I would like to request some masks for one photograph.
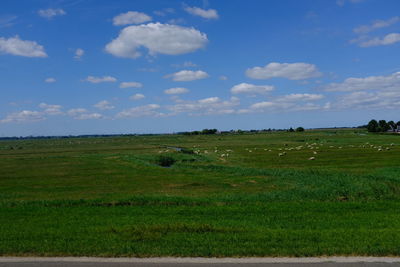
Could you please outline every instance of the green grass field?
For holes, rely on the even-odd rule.
[[[400,134],[369,134],[363,129],[309,130],[302,133],[275,132],[254,134],[185,136],[181,135],[111,137],[107,138],[80,138],[0,141],[0,255],[79,256],[204,256],[209,257],[238,256],[394,255],[400,256]],[[173,158],[176,162],[170,167],[162,167],[156,164],[161,155]],[[184,147],[186,151],[177,151],[171,147]]]

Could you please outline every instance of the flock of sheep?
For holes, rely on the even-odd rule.
[[[277,155],[279,157],[285,157],[291,151],[296,151],[305,150],[310,151],[311,154],[308,160],[316,160],[318,153],[320,153],[322,147],[333,149],[353,148],[357,147],[362,148],[370,148],[375,149],[378,151],[390,150],[395,144],[393,143],[389,145],[385,146],[379,145],[374,145],[367,142],[363,144],[359,145],[343,145],[339,146],[327,145],[323,143],[306,143],[303,145],[291,147],[287,144],[282,147],[273,149],[269,148],[262,148],[258,147],[252,148],[246,148],[243,150],[247,153],[251,153],[256,152],[261,150],[269,152],[278,152]],[[217,146],[212,149],[206,149],[202,150],[199,146],[195,145],[192,147],[194,153],[199,155],[202,154],[215,154],[222,160],[224,160],[234,153],[234,150],[230,149],[219,149]],[[172,151],[169,149],[164,150],[160,150],[159,153],[166,153]]]

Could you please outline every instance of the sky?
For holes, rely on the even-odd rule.
[[[215,128],[220,130],[281,128],[298,127],[313,128],[355,126],[366,124],[370,119],[400,120],[400,1],[396,0],[192,0],[51,0],[1,0],[0,5],[0,136],[62,135],[138,133],[167,133]]]

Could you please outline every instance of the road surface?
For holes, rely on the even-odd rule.
[[[400,258],[380,257],[338,257],[316,258],[98,258],[76,257],[42,258],[38,257],[0,257],[0,267],[97,267],[126,267],[130,266],[141,267],[202,267],[206,266],[217,267],[276,267],[307,267],[305,266],[317,267],[321,266],[328,267],[389,267],[400,266]]]

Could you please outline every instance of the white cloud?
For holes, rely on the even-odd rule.
[[[143,94],[137,93],[133,95],[129,98],[132,100],[139,100],[145,98],[145,96]]]
[[[175,9],[173,8],[165,8],[161,10],[157,10],[153,12],[155,14],[159,16],[167,16],[165,15],[175,13]]]
[[[49,19],[50,19],[56,16],[61,16],[66,14],[66,12],[62,9],[54,9],[50,8],[48,9],[42,9],[38,11],[38,14],[42,17]]]
[[[274,86],[268,85],[257,85],[245,83],[241,83],[236,85],[231,88],[231,93],[236,94],[252,94],[250,95],[259,94],[265,94],[273,90],[274,90]]]
[[[61,105],[52,105],[44,103],[40,103],[39,106],[39,107],[43,109],[43,113],[49,115],[60,115],[64,113],[61,111],[62,107]]]
[[[111,76],[96,77],[92,76],[88,76],[84,81],[86,81],[91,83],[95,83],[112,82],[116,82],[117,80],[117,79]]]
[[[134,58],[140,57],[142,54],[137,50],[141,47],[144,47],[148,49],[150,55],[160,54],[175,55],[189,53],[204,47],[208,41],[206,34],[202,33],[196,29],[173,25],[157,23],[150,23],[145,25],[131,26],[124,28],[120,33],[118,37],[111,42],[107,44],[105,48],[107,52],[117,57]]]
[[[292,80],[299,80],[317,77],[321,76],[321,74],[318,70],[315,65],[306,63],[280,63],[272,62],[263,67],[254,67],[246,70],[246,75],[251,78],[256,79],[268,79],[277,77],[286,78]]]
[[[187,67],[197,67],[197,64],[194,63],[190,61],[186,61],[182,64],[172,64],[171,66],[176,68]]]
[[[94,107],[95,107],[101,110],[110,110],[115,108],[109,101],[105,100],[101,101],[95,104]]]
[[[266,112],[287,112],[300,111],[315,110],[324,109],[324,107],[318,104],[312,103],[314,101],[320,100],[325,97],[320,94],[311,94],[305,93],[303,94],[290,94],[276,97],[268,101],[257,102],[253,104],[248,108],[239,110],[238,113],[243,113]]]
[[[56,79],[51,77],[47,78],[45,80],[46,83],[52,83],[56,82]]]
[[[176,94],[184,94],[189,92],[190,91],[186,88],[180,87],[174,87],[176,88],[172,88],[164,90],[164,93],[167,94],[171,95]]]
[[[153,19],[148,15],[144,13],[140,12],[133,11],[129,11],[125,13],[123,13],[118,15],[113,18],[113,25],[118,26],[132,24],[139,24],[150,21]]]
[[[133,117],[131,118],[140,117],[150,116],[153,117],[159,117],[164,115],[164,114],[157,111],[158,109],[159,111],[160,107],[158,104],[147,104],[149,105],[140,106],[129,109],[124,110],[116,115],[117,118],[124,118]]]
[[[20,56],[29,57],[47,57],[47,55],[45,51],[43,46],[40,45],[34,41],[25,41],[20,39],[19,36],[14,36],[16,37],[11,37],[7,39],[0,37],[0,53],[2,53]]]
[[[348,91],[371,90],[400,90],[400,72],[396,72],[386,76],[371,76],[363,78],[353,78],[353,77],[345,79],[343,83],[332,83],[326,86],[325,89],[327,91]]]
[[[187,113],[190,115],[207,115],[226,114],[230,114],[235,113],[234,107],[240,105],[240,101],[237,97],[233,97],[229,100],[224,101],[217,97],[211,97],[207,98],[194,101],[185,101],[181,100],[176,104],[166,108],[171,111],[171,115],[175,115],[181,113]]]
[[[45,119],[45,118],[41,112],[35,111],[23,110],[23,111],[12,113],[6,116],[4,119],[0,120],[0,123],[10,123],[17,122],[15,123],[30,122],[35,122],[40,121]]]
[[[74,108],[76,109],[72,109],[68,110],[67,114],[71,116],[76,116],[83,113],[87,113],[88,111],[86,109],[82,108]]]
[[[390,26],[400,21],[400,17],[396,16],[397,17],[393,17],[387,20],[378,20],[374,21],[371,25],[364,25],[354,28],[353,31],[358,34],[365,34],[374,31],[374,30]]]
[[[222,76],[219,76],[219,80],[228,80],[228,77],[224,75],[220,75]]]
[[[119,86],[121,88],[140,88],[144,85],[142,83],[136,82],[121,82]]]
[[[86,114],[81,114],[73,118],[80,120],[97,119],[101,119],[105,117],[101,114],[97,113],[84,113]]]
[[[67,114],[75,119],[80,120],[97,119],[101,119],[105,117],[101,114],[97,113],[88,113],[88,110],[84,108],[76,108],[68,110]]]
[[[283,102],[290,102],[295,101],[293,102],[302,101],[315,101],[324,98],[324,96],[320,94],[311,94],[305,93],[303,94],[290,94],[282,96],[277,98],[276,101]]]
[[[348,109],[398,109],[400,102],[400,91],[390,91],[368,92],[361,91],[357,92],[352,92],[349,94],[339,96],[337,101],[331,105],[331,109],[340,109],[338,110]]]
[[[219,16],[218,15],[217,11],[214,9],[210,9],[206,10],[198,7],[185,7],[184,10],[190,14],[208,19],[218,19]]]
[[[83,49],[79,48],[77,49],[76,49],[74,57],[74,59],[78,60],[81,59],[82,55],[83,56],[85,52]]]
[[[388,34],[382,38],[378,38],[378,37],[371,39],[367,40],[363,40],[364,38],[359,39],[355,39],[349,42],[355,43],[354,42],[359,44],[360,47],[369,47],[386,45],[390,45],[400,42],[400,33],[391,33],[389,34]]]
[[[190,81],[208,78],[210,76],[205,72],[200,70],[196,71],[187,70],[183,70],[169,75],[166,75],[165,78],[172,78],[173,81]]]

